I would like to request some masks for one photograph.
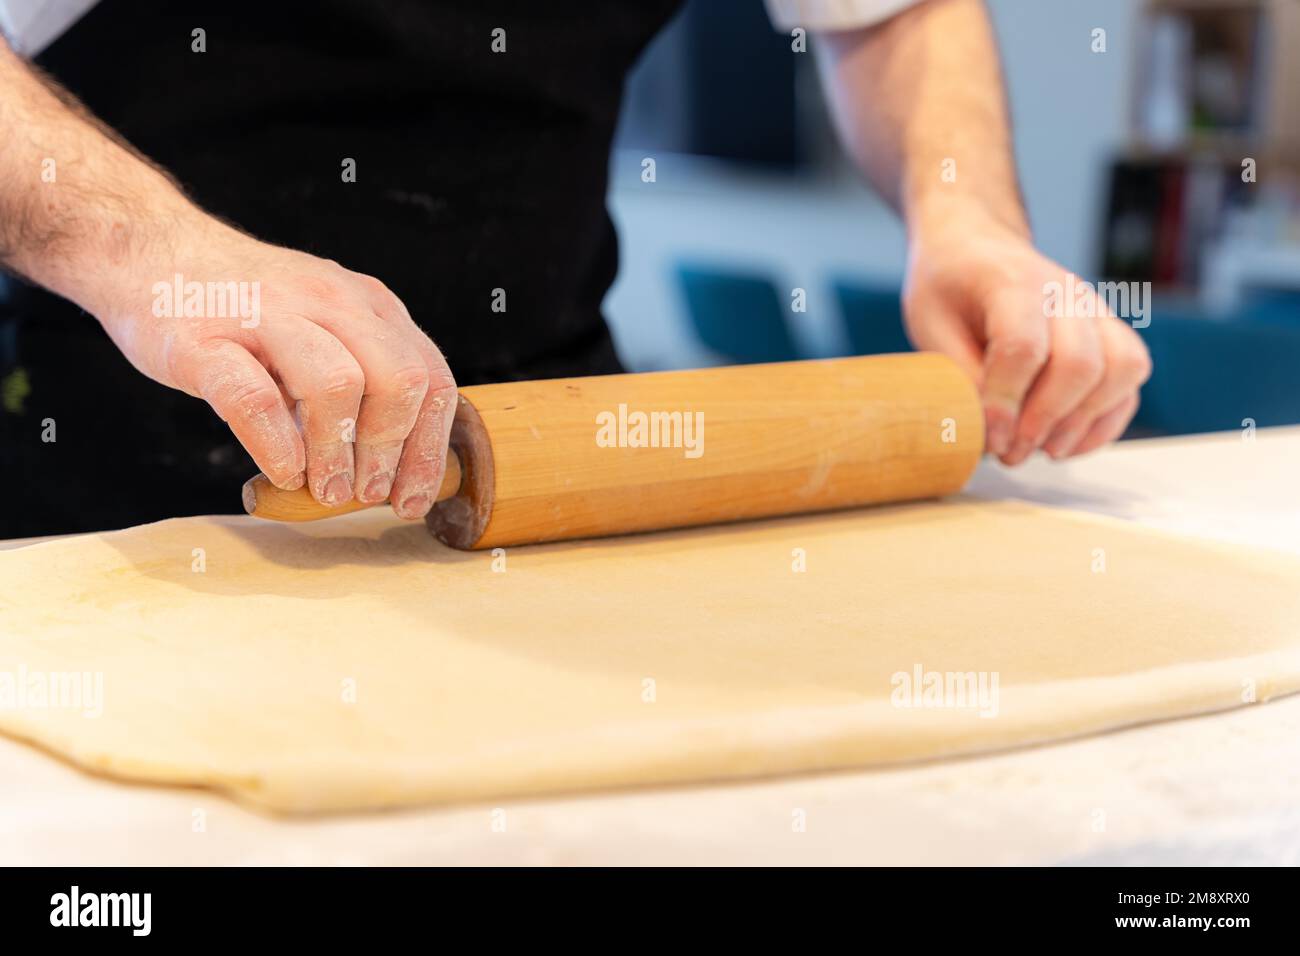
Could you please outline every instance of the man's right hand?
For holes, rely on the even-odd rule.
[[[206,400],[225,421],[271,481],[289,491],[305,484],[323,505],[391,500],[398,515],[415,520],[428,512],[440,487],[456,402],[456,386],[442,354],[414,323],[402,303],[377,279],[349,271],[336,263],[257,241],[205,214],[186,199],[173,182],[13,53],[0,36],[0,263],[80,305],[96,317],[137,369],[164,384]],[[241,315],[238,300],[213,310],[204,293],[201,308],[187,311],[185,300],[165,302],[178,275],[183,283],[218,284],[257,291],[257,315]]]
[[[259,242],[196,211],[172,242],[154,247],[167,254],[138,257],[111,283],[112,295],[94,310],[113,340],[140,371],[159,382],[205,400],[228,425],[264,473],[279,488],[290,490],[306,485],[321,504],[338,505],[352,498],[372,504],[390,499],[398,516],[417,520],[430,509],[441,484],[457,395],[454,379],[437,347],[415,324],[401,301],[377,279],[307,254]],[[177,276],[186,298],[176,298]]]

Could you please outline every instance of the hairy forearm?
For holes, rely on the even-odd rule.
[[[983,0],[927,0],[880,25],[862,30],[830,33],[820,37],[820,66],[841,137],[860,168],[882,195],[901,212],[913,232],[927,222],[943,220],[955,211],[978,210],[1011,230],[1027,235],[1028,228],[1018,188],[1005,94],[997,48]]]
[[[109,308],[121,282],[180,235],[194,232],[177,226],[204,218],[168,177],[91,116],[72,97],[19,58],[0,39],[0,264],[70,299],[95,314]]]

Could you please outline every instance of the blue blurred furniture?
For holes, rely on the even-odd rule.
[[[1238,316],[1215,320],[1193,309],[1156,311],[1148,328],[1139,330],[1152,353],[1154,372],[1142,393],[1142,405],[1133,425],[1144,432],[1173,434],[1242,429],[1243,419],[1251,419],[1260,427],[1300,423],[1300,303],[1294,293],[1260,293],[1248,300]],[[843,278],[834,284],[853,354],[879,354],[912,350],[904,332],[899,291]]]
[[[851,354],[861,355],[906,352],[913,350],[904,330],[900,291],[897,287],[866,284],[852,279],[839,279],[834,282],[835,294],[851,349]]]
[[[758,274],[737,272],[724,267],[690,264],[678,268],[678,279],[684,294],[689,318],[694,331],[708,347],[726,359],[737,363],[784,361],[805,357],[791,334],[788,318],[789,303],[771,280]],[[849,354],[881,354],[912,351],[903,328],[899,289],[884,285],[873,285],[850,279],[842,279],[833,283],[835,297],[849,344]]]
[[[754,275],[739,274],[703,266],[684,266],[678,269],[678,278],[686,300],[688,316],[697,335],[711,349],[729,361],[741,364],[792,360],[801,357],[786,320],[786,305],[776,287],[769,279]]]
[[[1155,308],[1148,328],[1137,330],[1151,351],[1155,371],[1142,391],[1142,403],[1133,426],[1139,434],[1178,434],[1241,429],[1246,418],[1263,427],[1300,423],[1300,304],[1292,297],[1261,295],[1247,299],[1237,314],[1213,319],[1192,306]],[[702,341],[728,361],[740,363],[791,360],[802,356],[789,331],[788,302],[769,278],[691,265],[678,271],[692,325]],[[882,354],[912,350],[904,333],[898,289],[840,277],[833,285],[851,354]]]
[[[1247,291],[1240,309],[1242,318],[1250,323],[1268,324],[1293,328],[1300,328],[1300,291],[1293,289],[1263,288],[1254,288]]]
[[[1231,319],[1209,319],[1193,311],[1156,310],[1148,328],[1138,330],[1148,345],[1154,363],[1153,375],[1142,391],[1142,404],[1134,424],[1152,431],[1169,434],[1242,429],[1244,419],[1252,419],[1258,427],[1300,423],[1300,323],[1282,324],[1266,314],[1246,312]]]

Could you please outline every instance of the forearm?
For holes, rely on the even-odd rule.
[[[96,315],[109,308],[123,279],[132,275],[182,235],[193,235],[193,225],[204,218],[167,177],[94,119],[75,100],[20,59],[0,39],[0,264],[70,299]]]
[[[926,0],[877,27],[821,35],[819,63],[841,137],[856,162],[878,191],[900,211],[912,232],[929,223],[941,223],[955,213],[977,212],[1024,236],[1029,231],[1020,196],[998,52],[983,0]]]
[[[877,27],[822,36],[820,61],[842,138],[865,174],[905,217],[909,233],[909,261],[901,298],[908,335],[915,347],[944,353],[961,365],[982,392],[987,448],[1009,465],[1020,464],[1039,448],[1056,458],[1086,453],[1119,436],[1132,418],[1151,364],[1144,345],[1130,327],[1100,308],[1091,322],[1045,310],[1047,290],[1071,280],[1068,271],[1033,248],[1017,182],[1006,100],[997,50],[983,0],[926,0]]]

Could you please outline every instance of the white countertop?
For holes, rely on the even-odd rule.
[[[0,738],[0,864],[504,864],[701,863],[972,864],[1099,863],[1132,864],[1300,864],[1300,695],[1227,713],[1173,721],[1053,745],[890,770],[826,774],[717,786],[652,789],[385,814],[287,820],[261,816],[211,792],[130,785],[91,777],[33,748]],[[1013,472],[986,461],[971,484],[972,495],[1013,497],[1107,514],[1162,528],[1300,553],[1300,509],[1295,492],[1300,471],[1300,428],[1260,430],[1250,442],[1237,433],[1129,442],[1064,466],[1036,460]],[[803,833],[791,826],[798,810],[807,824]]]

